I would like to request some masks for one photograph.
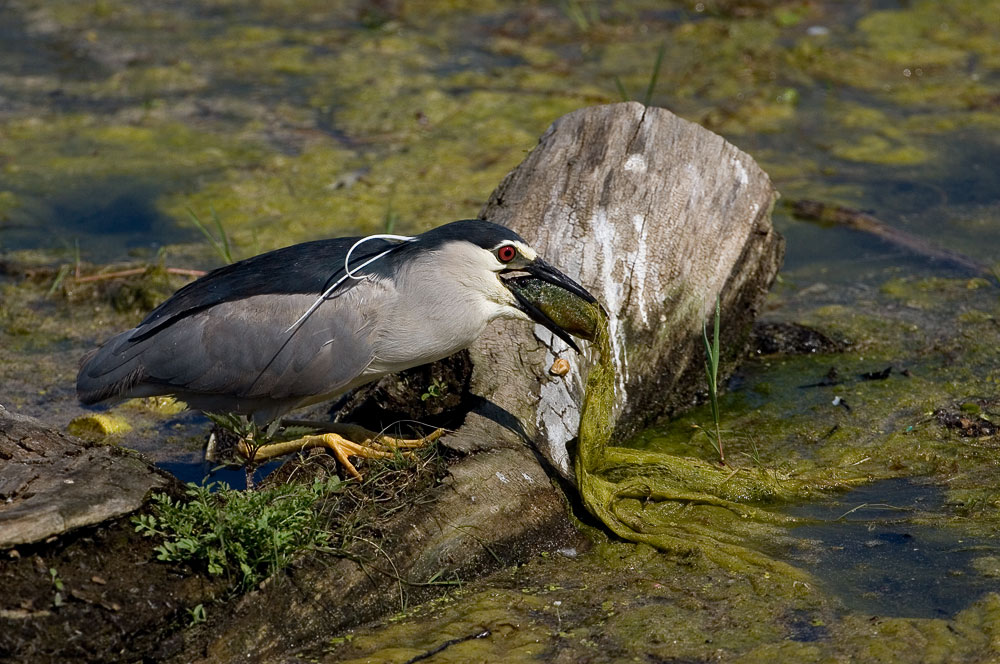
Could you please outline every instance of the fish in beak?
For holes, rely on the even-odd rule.
[[[539,257],[530,263],[517,269],[515,275],[501,280],[514,295],[519,308],[534,321],[544,326],[579,353],[579,349],[570,334],[592,342],[596,337],[603,308],[591,294],[579,284]]]

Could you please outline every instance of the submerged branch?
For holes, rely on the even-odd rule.
[[[929,241],[893,227],[871,215],[849,207],[807,199],[801,199],[788,204],[794,216],[803,220],[830,223],[867,233],[911,252],[933,259],[947,262],[981,276],[989,278],[995,282],[999,280],[993,269],[962,253],[941,247]]]

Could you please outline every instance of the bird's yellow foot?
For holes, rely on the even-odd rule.
[[[444,429],[438,429],[422,438],[413,439],[399,438],[372,431],[359,425],[343,423],[330,423],[324,426],[321,430],[327,433],[333,433],[360,445],[384,450],[403,449],[410,449],[423,447],[439,439],[444,433]]]
[[[245,440],[241,440],[237,447],[238,453],[252,462],[256,462],[312,448],[323,447],[327,448],[350,475],[360,480],[362,476],[349,460],[350,456],[365,458],[394,458],[398,449],[412,449],[425,446],[435,441],[443,435],[444,431],[439,429],[421,439],[407,439],[385,436],[356,425],[335,424],[337,431],[313,435],[308,435],[292,441],[269,443],[253,449]],[[408,458],[414,458],[411,452],[401,452]]]

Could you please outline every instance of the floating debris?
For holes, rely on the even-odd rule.
[[[94,441],[99,440],[115,435],[126,433],[132,429],[131,425],[121,417],[106,413],[99,413],[75,417],[67,426],[67,431],[74,436]]]
[[[826,387],[838,385],[842,382],[839,377],[839,373],[836,367],[831,367],[823,379],[815,383],[798,386],[802,389],[817,387]]]
[[[774,354],[791,355],[821,353],[838,353],[844,351],[846,344],[837,341],[820,331],[810,327],[796,323],[768,322],[756,322],[752,330],[752,352],[758,355],[769,355]]]
[[[884,370],[878,371],[866,372],[859,375],[860,380],[884,380],[888,378],[892,371],[892,366],[888,366]]]

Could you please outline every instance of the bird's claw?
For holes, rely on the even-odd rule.
[[[349,457],[372,458],[394,458],[398,453],[411,460],[415,459],[414,453],[400,450],[420,448],[432,443],[444,434],[444,429],[438,429],[421,439],[408,439],[386,436],[355,425],[343,425],[338,433],[325,433],[305,436],[295,440],[265,444],[252,451],[244,439],[240,441],[237,450],[245,458],[257,462],[299,451],[320,447],[328,449],[342,467],[355,479],[361,480],[362,476],[351,462]]]

